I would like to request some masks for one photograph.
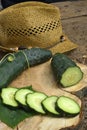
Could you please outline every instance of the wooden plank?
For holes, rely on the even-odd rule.
[[[73,17],[84,16],[86,15],[87,17],[87,2],[83,0],[84,1],[74,1],[60,2],[54,3],[52,4],[58,7],[59,7],[61,14],[61,18],[64,19],[68,19]]]
[[[72,40],[80,45],[85,44],[87,45],[87,36],[86,38],[87,32],[87,25],[86,27],[87,21],[87,17],[76,17],[78,18],[73,18],[65,20],[62,20],[63,29],[65,32],[70,38]]]
[[[83,0],[84,1],[72,1],[62,2],[52,3],[55,5],[60,8],[61,18],[63,28],[63,32],[65,32],[65,33],[70,39],[72,41],[78,44],[78,49],[75,50],[70,52],[69,55],[72,58],[77,61],[78,61],[87,65],[87,1]]]
[[[65,20],[62,20],[63,30],[67,36],[68,36],[70,40],[77,44],[78,44],[78,48],[74,50],[69,53],[69,56],[78,62],[82,63],[87,65],[87,35],[86,37],[87,33],[87,25],[86,27],[87,21],[87,17],[80,17],[76,18],[73,18]]]

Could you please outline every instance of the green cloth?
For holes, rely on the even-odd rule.
[[[4,123],[8,125],[9,127],[14,128],[16,126],[22,121],[27,118],[35,115],[35,113],[30,111],[30,112],[22,110],[24,109],[18,108],[13,108],[15,109],[6,106],[1,102],[1,98],[0,100],[0,120]]]

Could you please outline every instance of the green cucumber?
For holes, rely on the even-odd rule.
[[[6,87],[19,75],[26,69],[30,66],[31,67],[47,61],[52,57],[52,55],[51,51],[45,49],[37,48],[30,48],[32,49],[28,49],[22,50],[18,52],[14,53],[10,53],[3,57],[0,62],[0,88]]]
[[[80,105],[73,99],[69,97],[65,96],[60,96],[57,100],[57,109],[63,114],[68,115],[72,115],[70,116],[75,115],[76,115],[80,113]]]
[[[83,77],[83,73],[79,66],[77,66],[75,62],[70,59],[69,57],[64,54],[58,53],[56,53],[53,57],[51,61],[51,65],[55,76],[58,82],[64,87],[69,87],[74,85],[80,82]]]
[[[15,94],[18,89],[16,88],[8,87],[10,88],[3,88],[1,92],[1,94],[2,102],[6,105],[14,107],[18,107],[18,103],[16,101],[14,97]]]
[[[45,114],[46,113],[43,108],[41,102],[42,104],[42,101],[48,96],[43,93],[39,92],[35,92],[31,94],[28,94],[26,100],[28,106],[32,109],[39,113]]]
[[[45,110],[46,111],[55,115],[60,115],[60,114],[56,109],[56,102],[58,98],[57,96],[50,96],[46,98],[42,101],[42,104]]]
[[[27,88],[20,88],[22,89],[18,89],[15,94],[15,100],[22,105],[24,106],[28,105],[26,103],[26,95],[30,93],[33,93],[33,91]]]

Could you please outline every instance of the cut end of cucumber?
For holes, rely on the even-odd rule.
[[[82,73],[81,69],[77,66],[73,67],[69,67],[63,74],[60,82],[64,87],[68,87],[72,86],[76,84],[81,80],[83,76],[83,71]]]
[[[60,96],[57,101],[57,105],[59,108],[60,109],[64,112],[69,114],[73,114],[71,115],[76,114],[80,113],[80,107],[78,103],[74,100],[71,98],[64,96]]]

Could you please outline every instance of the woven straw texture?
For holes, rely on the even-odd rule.
[[[0,45],[7,48],[15,48],[21,46],[30,47],[30,46],[34,47],[38,47],[50,49],[54,52],[65,52],[73,49],[77,47],[77,45],[73,43],[66,37],[64,41],[61,42],[61,36],[63,35],[59,9],[53,5],[40,2],[24,2],[12,6],[5,9],[0,12]]]

